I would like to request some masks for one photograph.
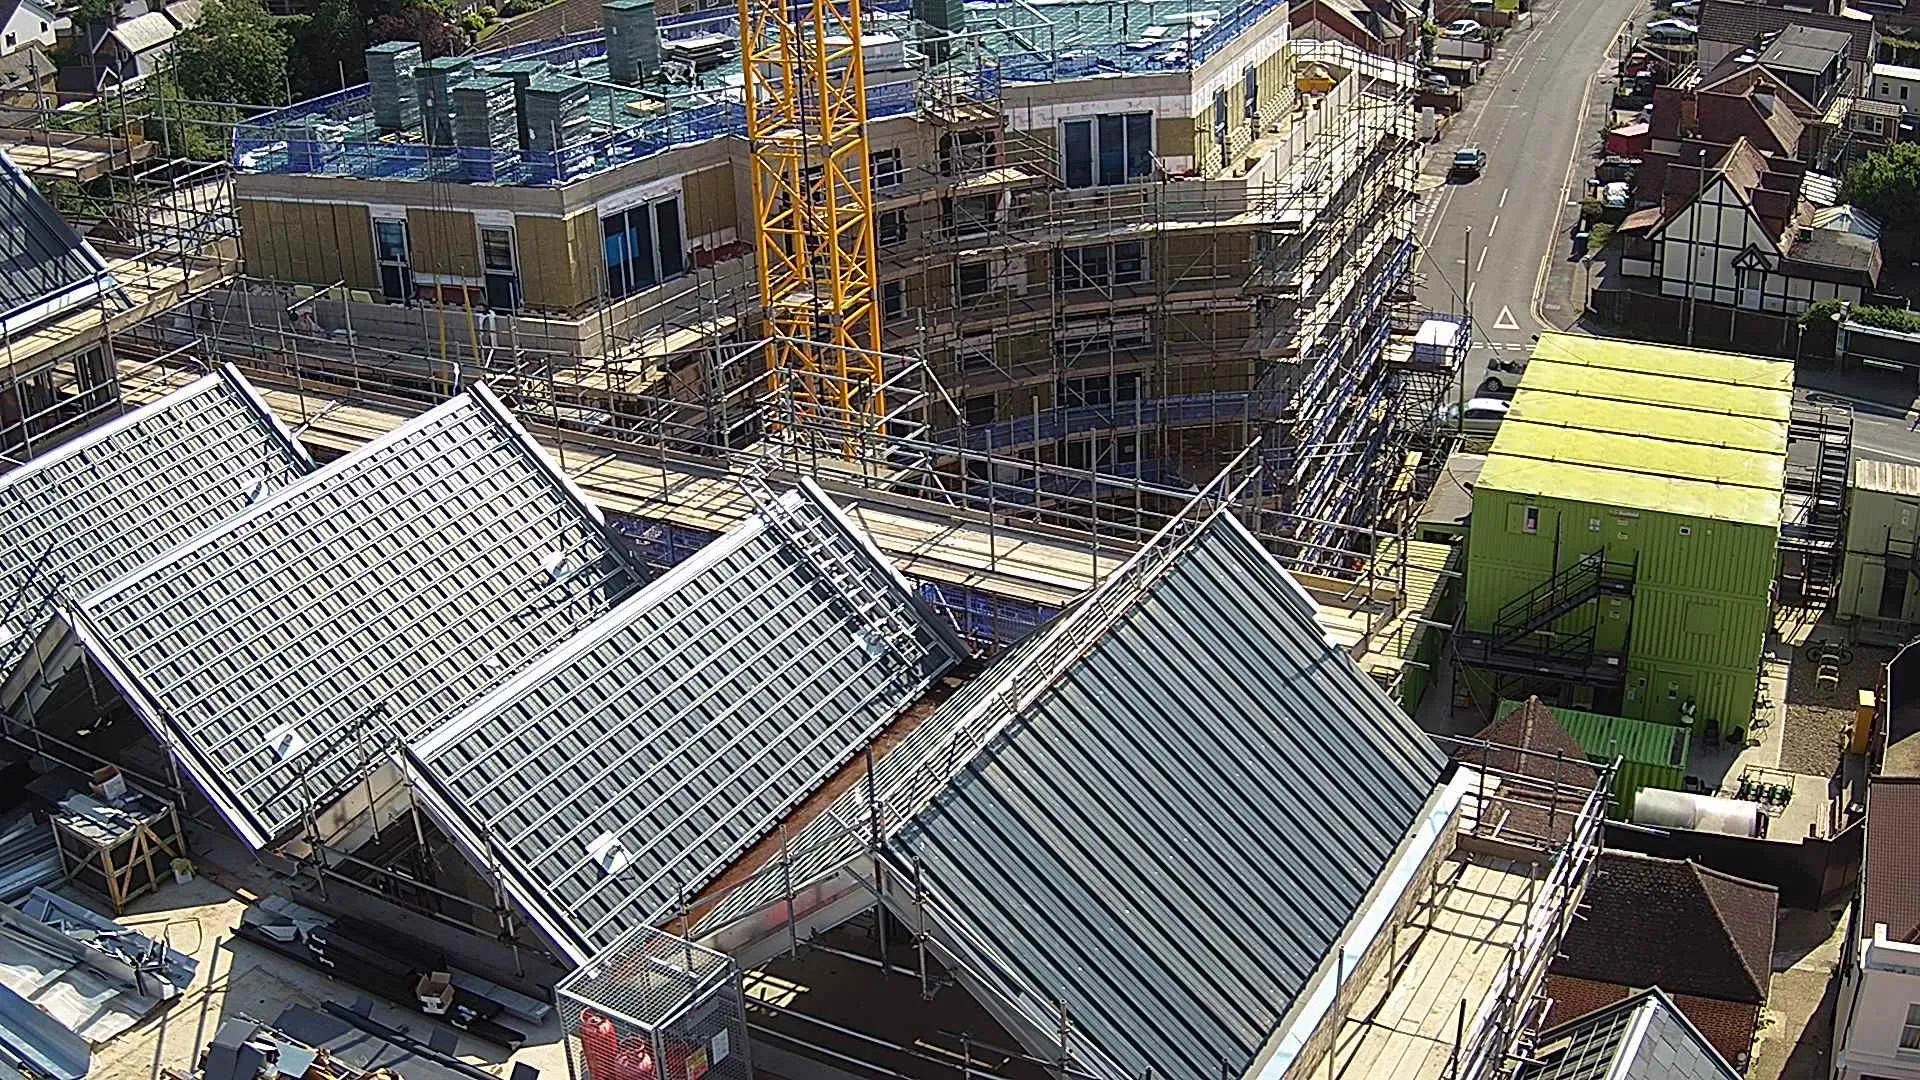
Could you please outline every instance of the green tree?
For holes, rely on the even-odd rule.
[[[461,33],[451,22],[446,13],[434,6],[425,3],[396,9],[393,13],[376,17],[372,30],[372,40],[377,43],[397,40],[419,42],[424,57],[433,58],[457,53],[464,42]]]
[[[306,98],[328,93],[341,88],[342,84],[351,85],[366,81],[364,51],[368,43],[368,21],[351,0],[321,0],[310,14],[293,31],[292,75],[297,97]]]
[[[1842,190],[1847,201],[1873,214],[1890,227],[1911,230],[1920,219],[1920,144],[1902,143],[1882,152],[1873,152],[1847,172]]]
[[[285,102],[289,71],[288,40],[260,0],[207,0],[199,21],[190,33],[183,34],[171,53],[174,80],[181,92],[193,100],[260,106]]]

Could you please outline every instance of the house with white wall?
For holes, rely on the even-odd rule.
[[[1871,100],[1897,105],[1907,117],[1920,115],[1920,68],[1890,63],[1875,63],[1868,85]]]
[[[56,42],[56,27],[59,17],[50,0],[0,0],[0,56],[37,45],[50,49]]]
[[[1670,163],[1662,203],[1630,215],[1617,230],[1622,242],[1620,270],[1624,276],[1654,279],[1663,295],[1754,311],[1796,313],[1823,299],[1857,302],[1876,285],[1882,264],[1875,229],[1866,227],[1857,214],[1817,214],[1799,193],[1806,166],[1798,162],[1764,154],[1742,136],[1713,163],[1704,149],[1697,164]]]
[[[1914,875],[1920,864],[1911,842],[1912,823],[1920,812],[1920,776],[1894,776],[1883,773],[1869,783],[1867,824],[1859,893],[1841,967],[1832,1056],[1834,1080],[1920,1080],[1920,891]]]

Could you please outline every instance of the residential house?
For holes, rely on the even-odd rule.
[[[0,56],[36,45],[49,48],[56,42],[56,26],[60,18],[53,4],[42,0],[0,0]]]
[[[1640,155],[1642,163],[1635,176],[1637,202],[1642,205],[1663,203],[1666,192],[1667,168],[1674,163],[1697,163],[1699,151],[1706,149],[1710,158],[1719,161],[1734,140],[1744,138],[1763,154],[1782,159],[1801,159],[1805,125],[1796,111],[1784,102],[1771,81],[1747,79],[1743,85],[1710,90],[1669,85],[1654,89],[1647,149]]]
[[[1290,30],[1292,37],[1311,40],[1341,40],[1371,54],[1403,60],[1418,59],[1421,43],[1421,8],[1408,0],[1300,0],[1289,7]]]
[[[1920,115],[1920,68],[1888,63],[1876,63],[1872,69],[1869,95],[1872,100],[1898,105],[1905,116]]]
[[[94,93],[136,86],[157,71],[180,33],[198,22],[202,0],[181,0],[168,6],[136,0],[123,6],[115,22],[72,29],[74,61],[59,73],[60,90],[76,93]]]
[[[1782,34],[1795,26],[1808,30],[1834,31],[1846,35],[1846,70],[1841,76],[1841,88],[1850,95],[1862,92],[1866,75],[1875,60],[1878,39],[1872,16],[1848,6],[1843,0],[1793,0],[1790,6],[1785,0],[1703,0],[1699,21],[1698,64],[1703,73],[1716,70],[1728,59],[1749,50],[1764,50]],[[1809,41],[1798,34],[1789,44],[1789,53]],[[1804,56],[1791,55],[1782,57],[1783,63],[1805,62]]]
[[[1516,1080],[1572,1080],[1575,1076],[1595,1080],[1736,1080],[1742,1074],[1731,1066],[1677,1004],[1657,986],[1539,1033],[1533,1050],[1516,1074]]]
[[[1803,100],[1818,104],[1831,100],[1834,95],[1843,91],[1856,94],[1863,83],[1852,70],[1848,55],[1852,40],[1850,35],[1840,30],[1793,24],[1775,34],[1757,56],[1758,65],[1782,77]]]
[[[1724,1059],[1744,1070],[1769,988],[1778,902],[1777,890],[1681,860],[1610,850],[1599,854],[1581,917],[1563,941],[1560,957],[1549,967],[1548,992],[1553,1001],[1546,1023],[1552,1027],[1633,995],[1635,991],[1658,985]]]
[[[56,108],[58,103],[55,96],[57,69],[52,61],[38,44],[0,55],[0,105],[21,109]]]
[[[1839,171],[1863,154],[1889,145],[1897,136],[1899,112],[1896,106],[1873,99],[1869,94],[1873,61],[1870,50],[1878,45],[1870,24],[1842,15],[1836,27],[1799,22],[1764,32],[1738,49],[1720,53],[1712,61],[1703,47],[1699,77],[1693,88],[1743,92],[1764,85],[1799,116],[1807,129],[1798,156],[1816,167]],[[1817,20],[1818,12],[1806,18]]]
[[[1920,776],[1891,776],[1883,774],[1872,779],[1868,787],[1866,833],[1859,889],[1842,960],[1834,1031],[1833,1080],[1920,1080],[1920,859],[1912,842],[1912,823],[1920,813]]]
[[[1877,239],[1860,234],[1853,215],[1817,215],[1799,192],[1807,168],[1797,161],[1767,156],[1743,136],[1710,168],[1704,147],[1695,164],[1673,163],[1666,167],[1662,205],[1635,212],[1622,223],[1621,274],[1657,280],[1661,294],[1744,309],[1796,313],[1823,299],[1859,302],[1878,282],[1882,262]]]

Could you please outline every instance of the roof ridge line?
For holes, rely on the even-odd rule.
[[[1685,863],[1691,869],[1698,887],[1715,917],[1714,921],[1735,956],[1739,958],[1743,972],[1754,984],[1753,988],[1764,1003],[1768,993],[1768,984],[1754,970],[1755,960],[1749,957],[1738,936],[1733,933],[1727,913],[1723,910],[1718,896],[1709,881],[1748,887],[1769,888],[1702,865],[1690,858]],[[1770,970],[1771,956],[1764,960]]]

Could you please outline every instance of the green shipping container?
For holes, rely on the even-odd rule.
[[[1609,763],[1617,757],[1620,761],[1613,791],[1615,816],[1623,820],[1629,818],[1637,793],[1645,787],[1682,790],[1690,756],[1691,730],[1684,726],[1664,724],[1556,707],[1549,708],[1561,725],[1596,763]],[[1495,718],[1503,717],[1520,707],[1521,702],[1502,700]]]
[[[1543,334],[1475,487],[1468,540],[1465,625],[1472,632],[1490,632],[1498,612],[1589,555],[1601,554],[1610,566],[1631,567],[1631,596],[1605,595],[1560,614],[1548,641],[1566,641],[1592,630],[1596,653],[1625,657],[1623,684],[1598,700],[1627,718],[1679,724],[1689,701],[1695,718],[1730,733],[1750,725],[1777,569],[1793,365],[1773,360],[1559,334]]]

